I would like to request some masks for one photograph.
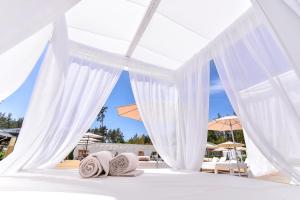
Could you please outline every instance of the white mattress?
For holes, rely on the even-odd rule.
[[[50,199],[78,200],[76,199],[87,200],[99,199],[108,200],[135,200],[139,199],[146,200],[159,200],[163,199],[178,200],[192,200],[196,199],[207,200],[235,200],[248,200],[259,199],[266,200],[297,199],[300,195],[300,187],[245,178],[236,177],[228,175],[219,175],[193,172],[195,173],[174,171],[167,169],[147,169],[142,176],[136,177],[113,177],[85,179],[80,178],[77,170],[48,170],[22,173],[17,176],[11,177],[0,177],[0,193],[1,199],[29,199],[33,200],[37,199],[41,200]]]

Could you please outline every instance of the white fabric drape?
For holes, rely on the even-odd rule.
[[[0,54],[12,48],[41,29],[42,29],[64,13],[73,6],[81,0],[52,0],[46,2],[42,0],[29,0],[25,1],[21,0],[10,0],[8,1],[1,1],[0,12],[1,38],[0,36]]]
[[[300,175],[298,169],[300,158],[300,137],[299,133],[300,127],[300,78],[296,75],[295,70],[278,44],[273,38],[273,36],[264,24],[258,24],[260,18],[253,14],[252,17],[240,22],[236,27],[227,32],[215,43],[218,55],[214,58],[220,78],[224,86],[225,90],[249,137],[272,165],[300,181]],[[251,164],[263,165],[263,163],[256,162]],[[241,33],[237,39],[235,33]],[[221,42],[226,40],[226,46]],[[241,31],[241,29],[247,29],[247,31]]]
[[[90,126],[111,92],[121,73],[121,68],[108,67],[72,56],[68,56],[68,45],[64,19],[59,19],[55,24],[55,29],[52,40],[49,46],[38,76],[27,113],[13,153],[0,163],[0,175],[6,175],[25,169],[52,167],[64,158],[74,147]]]
[[[17,90],[22,84],[28,76],[32,70],[34,66],[50,38],[52,33],[52,27],[53,26],[49,25],[36,33],[22,42],[0,55],[0,102]]]
[[[130,71],[130,79],[134,96],[142,119],[153,144],[161,156],[169,166],[179,169],[196,170],[200,169],[204,154],[207,135],[208,109],[209,71],[207,60],[201,60],[198,58],[194,58],[178,71],[174,79],[166,80],[132,71]]]
[[[244,130],[243,132],[247,149],[247,160],[248,160],[247,164],[249,168],[249,175],[255,177],[262,176],[274,173],[277,173],[278,171],[263,155],[253,142],[247,135],[246,131]]]
[[[289,58],[299,76],[300,76],[300,58],[299,54],[300,50],[300,42],[299,38],[300,32],[300,19],[299,15],[297,15],[296,11],[300,5],[298,0],[285,0],[287,1],[281,0],[252,0],[255,10],[259,13],[261,18],[264,19],[266,24],[270,27],[272,31],[276,36],[276,38],[282,47]]]
[[[300,18],[300,0],[284,0],[284,2],[297,14]]]
[[[176,84],[178,89],[179,99],[179,113],[177,121],[179,126],[179,137],[178,139],[182,147],[179,152],[183,154],[184,164],[184,169],[195,170],[199,170],[201,167],[206,148],[207,140],[207,131],[209,104],[209,96],[210,64],[207,55],[197,55],[182,66],[177,72]]]

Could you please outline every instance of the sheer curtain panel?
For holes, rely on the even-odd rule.
[[[284,2],[297,14],[300,18],[300,0],[284,0]]]
[[[295,71],[295,67],[290,62],[285,53],[274,38],[267,26],[260,22],[260,17],[254,14],[240,21],[233,27],[226,32],[216,41],[215,45],[217,53],[214,59],[217,69],[226,92],[246,131],[248,136],[267,160],[277,168],[299,181],[300,177],[298,169],[300,165],[300,136],[299,132],[300,128],[300,80]],[[258,166],[264,164],[259,162],[249,164]]]
[[[58,44],[54,38],[55,45],[50,44],[38,76],[27,113],[14,150],[7,158],[0,162],[0,175],[7,175],[23,169],[27,169],[53,167],[65,157],[75,146],[91,125],[96,116],[104,104],[112,90],[120,75],[122,69],[105,66],[84,60],[73,56],[67,57],[67,63],[59,59],[66,59],[61,57],[61,53],[57,56],[59,52],[55,52],[58,45],[65,45],[63,42]]]
[[[49,25],[31,36],[17,45],[10,49],[0,55],[0,102],[6,98],[18,89],[26,79],[32,70],[39,57],[42,53],[45,48],[47,43],[52,35],[52,27],[53,26]]]
[[[202,59],[202,57],[192,58],[186,65],[181,68],[174,74],[170,74],[170,79],[168,80],[132,71],[130,71],[130,79],[134,96],[142,119],[153,144],[160,155],[168,165],[176,169],[199,170],[204,156],[207,134],[208,112],[209,69],[207,60]]]

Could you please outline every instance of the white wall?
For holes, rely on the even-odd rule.
[[[137,156],[139,151],[144,151],[145,156],[150,156],[152,152],[156,152],[155,148],[151,145],[132,144],[128,144],[108,143],[93,143],[95,144],[90,144],[88,145],[88,149],[89,153],[93,153],[101,151],[111,151],[115,153],[116,152],[120,153],[127,152],[135,153]],[[74,151],[74,157],[76,158],[78,154],[78,150],[81,149],[85,149],[86,147],[86,145],[77,145],[77,146]]]

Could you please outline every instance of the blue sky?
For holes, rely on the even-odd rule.
[[[109,129],[120,128],[124,135],[126,140],[135,134],[146,134],[146,131],[142,122],[137,121],[130,119],[118,116],[117,114],[116,107],[123,105],[133,104],[135,102],[131,88],[129,79],[128,72],[124,71],[121,76],[116,85],[105,105],[108,109],[104,123]],[[12,113],[13,118],[18,118],[23,117],[26,111],[30,98],[34,84],[35,80],[37,76],[40,65],[42,61],[42,56],[38,61],[31,74],[19,89],[0,104],[0,112]],[[219,112],[222,116],[227,115],[231,115],[233,112],[232,108],[224,91],[217,72],[213,62],[211,62],[210,83],[210,96],[209,119],[217,118],[216,117]],[[95,121],[92,126],[98,126]]]

